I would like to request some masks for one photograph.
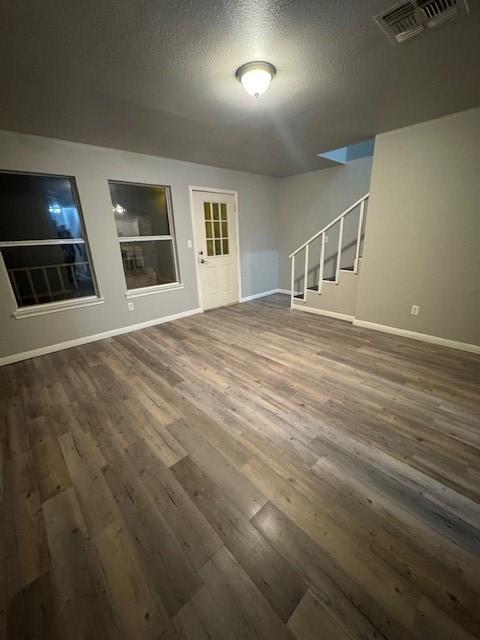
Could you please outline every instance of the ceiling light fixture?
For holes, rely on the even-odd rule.
[[[276,74],[276,70],[274,66],[267,62],[256,61],[247,63],[238,68],[235,74],[235,76],[241,83],[247,93],[257,98],[264,93],[269,87],[272,80]]]

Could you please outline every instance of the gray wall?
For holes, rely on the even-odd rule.
[[[106,299],[104,304],[78,309],[73,309],[30,318],[14,319],[12,313],[16,307],[4,276],[0,274],[0,357],[13,354],[183,312],[198,307],[198,302],[193,249],[187,248],[187,242],[192,236],[188,184],[238,190],[241,262],[242,297],[278,287],[278,247],[276,207],[277,180],[260,176],[144,155],[8,132],[0,132],[0,169],[71,175],[76,179],[100,294]],[[171,185],[180,270],[184,289],[135,298],[135,311],[128,312],[123,273],[107,183],[108,179]]]
[[[290,262],[288,255],[323,226],[327,224],[350,205],[369,191],[372,160],[371,156],[348,163],[345,165],[285,178],[279,181],[278,198],[279,228],[279,288],[290,289]],[[337,241],[336,230],[329,232],[329,239],[326,249],[327,259],[335,254]],[[345,225],[345,246],[353,241],[355,224],[353,218]],[[310,268],[314,269],[318,264],[316,244],[312,246]],[[345,253],[341,266],[349,266],[353,255],[352,251]],[[333,272],[334,260],[330,259],[326,264],[325,276]],[[303,266],[299,265],[298,273],[303,272]],[[298,264],[304,259],[301,253]]]
[[[341,166],[277,180],[255,175],[160,158],[8,132],[0,132],[0,169],[72,175],[76,178],[100,292],[105,298],[105,304],[18,320],[11,315],[15,307],[5,277],[0,275],[0,356],[17,353],[179,313],[198,306],[193,250],[186,247],[192,234],[188,189],[189,184],[239,190],[242,296],[290,286],[289,253],[367,191],[371,192],[367,221],[365,255],[360,274],[356,313],[357,319],[480,345],[480,109],[475,109],[377,136],[371,185],[372,158],[362,158]],[[186,288],[135,299],[135,311],[128,312],[123,275],[107,183],[107,179],[171,184],[181,277]],[[335,253],[336,237],[331,233],[326,255]],[[420,316],[410,316],[410,305],[420,304]],[[346,241],[354,229],[346,226]]]
[[[371,188],[371,197],[366,232],[365,258],[359,285],[356,315],[358,319],[478,345],[480,341],[480,109],[475,109],[383,134],[376,139]],[[410,316],[411,304],[420,304],[420,315]]]

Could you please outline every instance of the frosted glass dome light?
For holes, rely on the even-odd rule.
[[[271,64],[267,62],[261,62],[257,61],[244,64],[235,73],[236,78],[240,81],[246,92],[253,96],[258,98],[261,95],[266,92],[269,87],[272,80],[276,73],[275,67]]]

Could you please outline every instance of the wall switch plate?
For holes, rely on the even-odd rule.
[[[132,302],[128,302],[128,309],[129,311],[133,311],[134,309],[134,303]]]
[[[412,305],[411,308],[410,314],[413,315],[418,315],[420,307],[417,305]]]
[[[192,240],[188,240],[187,242],[187,246],[188,248],[192,248]]]

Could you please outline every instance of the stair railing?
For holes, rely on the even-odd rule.
[[[304,281],[303,284],[303,302],[305,303],[307,298],[308,280],[309,250],[310,244],[321,236],[320,246],[319,269],[318,294],[322,293],[325,256],[325,246],[326,232],[339,223],[339,233],[336,266],[335,269],[335,284],[339,283],[344,224],[345,217],[352,212],[359,206],[360,207],[356,241],[355,257],[354,262],[354,273],[358,273],[358,267],[360,255],[361,238],[365,211],[365,206],[370,194],[367,193],[349,207],[333,220],[310,238],[289,255],[291,262],[291,307],[292,307],[295,294],[295,258],[298,253],[305,249]]]

